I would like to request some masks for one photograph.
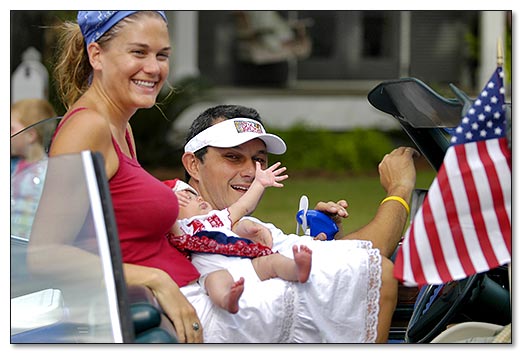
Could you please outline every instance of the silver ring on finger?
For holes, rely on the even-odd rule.
[[[198,322],[194,322],[192,325],[192,327],[194,331],[198,331],[200,328],[200,326]]]

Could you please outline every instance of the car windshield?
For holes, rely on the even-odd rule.
[[[102,343],[123,341],[118,302],[116,280],[122,282],[122,273],[114,270],[114,260],[122,262],[118,257],[111,257],[114,249],[109,243],[111,238],[104,208],[92,153],[87,152],[42,159],[16,170],[11,177],[11,343]]]

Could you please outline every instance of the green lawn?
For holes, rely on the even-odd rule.
[[[316,177],[294,177],[290,175],[289,179],[283,183],[286,185],[282,188],[268,188],[261,202],[253,215],[264,221],[273,223],[287,233],[296,233],[296,223],[295,216],[297,212],[300,198],[304,194],[308,196],[310,204],[309,208],[313,208],[318,201],[326,201],[344,199],[349,203],[348,211],[350,216],[344,221],[343,227],[346,232],[355,230],[366,224],[373,217],[380,202],[384,198],[385,194],[379,182],[379,176],[343,177],[334,178]],[[431,170],[420,170],[417,174],[416,188],[429,188],[436,173]]]

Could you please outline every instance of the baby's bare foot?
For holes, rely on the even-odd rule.
[[[307,281],[309,277],[311,269],[311,264],[312,260],[311,258],[312,254],[312,250],[307,247],[308,246],[301,245],[299,250],[298,245],[293,246],[294,259],[297,268],[298,280],[299,282],[303,283]]]
[[[231,286],[227,301],[227,305],[226,309],[231,313],[237,313],[239,310],[239,305],[238,303],[241,296],[244,290],[244,279],[242,276],[240,279]]]

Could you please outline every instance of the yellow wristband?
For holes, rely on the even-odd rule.
[[[406,210],[409,216],[410,210],[408,203],[402,198],[398,196],[390,196],[385,198],[384,198],[380,204],[382,204],[381,205],[387,201],[392,200],[398,201],[399,202],[403,205]]]

